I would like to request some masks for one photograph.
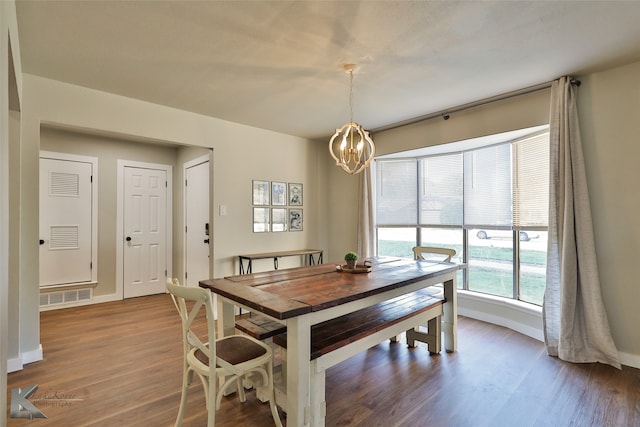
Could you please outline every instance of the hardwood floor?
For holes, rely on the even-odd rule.
[[[326,378],[327,396],[327,426],[510,426],[640,426],[640,370],[626,367],[622,371],[600,364],[570,364],[547,356],[542,343],[507,329],[466,318],[459,318],[459,352],[430,356],[425,345],[409,350],[403,343],[393,344],[385,342],[328,370]],[[8,376],[8,397],[14,388],[37,384],[39,388],[30,399],[49,419],[11,419],[7,408],[8,426],[172,426],[179,406],[181,379],[181,360],[179,320],[168,294],[41,313],[41,338],[45,359]],[[241,404],[234,395],[224,399],[216,418],[219,426],[273,426],[268,405],[258,402],[254,392],[247,392],[247,403]],[[202,387],[196,378],[190,392],[185,426],[205,426],[206,417]]]

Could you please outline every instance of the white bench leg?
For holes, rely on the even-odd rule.
[[[429,320],[427,325],[428,329],[426,333],[418,330],[419,327],[406,331],[407,346],[412,347],[416,347],[416,341],[419,341],[427,343],[430,353],[434,354],[441,352],[441,337],[442,333],[441,320],[441,315]]]

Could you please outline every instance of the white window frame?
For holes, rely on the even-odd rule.
[[[548,125],[533,128],[525,129],[511,133],[495,135],[500,140],[492,139],[493,136],[474,139],[415,150],[403,153],[397,153],[377,158],[374,167],[378,166],[378,160],[392,159],[401,160],[416,160],[418,182],[421,178],[418,165],[421,158],[434,157],[440,155],[452,154],[474,150],[500,144],[512,144],[525,136],[548,132]],[[475,294],[480,294],[495,298],[503,298],[523,304],[540,305],[520,300],[520,271],[519,258],[520,244],[519,235],[522,230],[533,230],[546,231],[547,227],[522,227],[513,225],[508,229],[513,230],[513,291],[510,297],[469,290],[469,272],[466,265],[463,272],[462,290]],[[464,223],[459,226],[428,224],[420,224],[420,217],[416,217],[416,224],[396,225],[376,223],[376,253],[378,253],[379,234],[377,229],[384,228],[394,228],[415,229],[416,240],[415,245],[421,245],[421,228],[462,229],[463,233],[463,260],[468,266],[469,258],[469,241],[468,234],[470,229],[475,229],[476,225],[468,225]],[[416,193],[416,204],[420,207],[420,188],[418,187]],[[375,205],[377,210],[377,200]]]

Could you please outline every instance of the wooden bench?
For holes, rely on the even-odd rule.
[[[411,337],[407,337],[407,342],[410,347],[415,347],[415,341],[421,341],[427,343],[431,353],[439,353],[441,349],[440,333],[441,329],[439,324],[432,315],[435,311],[437,317],[441,316],[444,299],[441,295],[441,290],[427,288],[373,305],[343,316],[314,325],[311,329],[311,360],[380,332],[387,331],[385,339],[397,336],[395,325],[408,321],[413,325],[421,322],[417,318],[423,318],[430,322],[428,332],[415,331],[411,328],[413,333]],[[272,335],[274,343],[286,349],[287,341],[286,332]],[[400,333],[405,331],[400,328]]]
[[[310,421],[312,426],[323,426],[326,412],[325,393],[325,370],[387,339],[391,339],[395,342],[395,337],[406,331],[408,347],[415,347],[415,340],[427,343],[430,354],[440,353],[441,349],[441,319],[445,300],[440,289],[431,287],[424,289],[373,305],[343,316],[314,325],[311,329],[311,342],[310,357],[311,361],[310,400],[314,414],[321,414],[319,418]],[[276,382],[276,400],[286,413],[286,396],[278,384],[286,384],[286,377]],[[287,343],[286,332],[272,337],[274,343],[286,349]],[[415,326],[428,324],[428,331],[421,331]],[[286,374],[286,365],[281,371]]]
[[[235,322],[235,327],[242,332],[259,340],[263,341],[276,335],[286,332],[286,326],[283,324],[258,314],[253,313],[248,317],[238,318]]]
[[[430,354],[435,354],[441,352],[441,321],[444,299],[441,288],[430,287],[367,307],[346,315],[312,326],[310,355],[313,379],[312,404],[324,407],[325,385],[325,370],[336,364],[387,339],[396,342],[396,337],[406,331],[407,346],[416,347],[416,341],[427,343]],[[246,334],[282,348],[282,365],[274,368],[282,374],[276,380],[276,399],[279,406],[286,412],[286,351],[287,343],[286,326],[259,314],[254,313],[249,316],[236,319],[236,328]],[[269,397],[258,390],[257,395],[259,400],[266,402]],[[427,324],[428,328],[426,332],[415,326]],[[246,385],[249,389],[253,385],[250,379]]]

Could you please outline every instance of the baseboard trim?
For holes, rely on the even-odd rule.
[[[619,352],[620,361],[622,365],[640,369],[640,355],[637,355],[623,352]]]
[[[109,294],[105,295],[95,296],[91,302],[92,304],[110,302],[123,300],[123,299],[122,295],[114,294]]]
[[[544,337],[541,307],[493,296],[458,290],[458,314],[464,316],[505,327],[540,341],[544,343]],[[640,355],[622,352],[618,354],[622,365],[640,369]]]
[[[39,344],[38,348],[33,350],[22,353],[22,357],[24,365],[25,364],[32,363],[34,362],[43,360],[43,349],[41,344]]]
[[[43,360],[43,349],[41,343],[36,349],[22,353],[21,355],[15,358],[11,358],[7,360],[7,373],[15,372],[24,369],[24,365],[35,362]]]
[[[7,373],[10,373],[22,370],[24,365],[21,357],[18,357],[14,358],[9,358],[7,361]]]

